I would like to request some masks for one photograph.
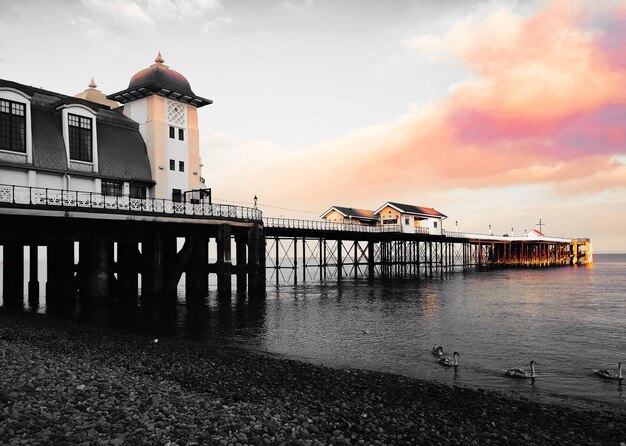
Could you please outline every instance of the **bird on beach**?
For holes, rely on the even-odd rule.
[[[621,380],[623,379],[622,370],[622,361],[618,362],[618,371],[617,373],[614,371],[610,369],[593,369],[594,374],[606,379],[616,379]]]
[[[519,368],[503,369],[503,372],[508,376],[514,378],[536,378],[535,367],[537,363],[533,360],[531,360],[530,363],[531,370],[529,371]]]
[[[443,353],[443,348],[442,346],[438,346],[438,347],[433,346],[432,350],[432,354],[436,356],[443,356],[444,352]]]
[[[455,366],[455,368],[458,364],[457,358],[461,356],[460,355],[459,353],[455,351],[452,357],[443,357],[439,359],[439,363],[445,366]]]

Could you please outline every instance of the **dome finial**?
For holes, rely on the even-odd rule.
[[[159,51],[157,56],[155,60],[155,61],[157,64],[161,64],[165,61],[164,60],[161,55],[160,51]]]
[[[94,89],[98,86],[95,83],[94,79],[92,78],[90,83],[89,83],[88,87],[92,89]]]

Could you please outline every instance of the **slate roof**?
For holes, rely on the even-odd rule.
[[[33,169],[54,171],[77,175],[127,181],[132,180],[154,185],[145,143],[139,131],[139,124],[122,114],[120,109],[112,110],[105,105],[0,79],[0,87],[10,87],[23,92],[31,97],[31,121],[33,152]],[[66,152],[63,136],[61,112],[55,109],[63,104],[80,104],[88,107],[96,113],[96,125],[98,148],[98,173],[73,171],[67,167]]]
[[[373,213],[377,214],[385,207],[389,205],[390,206],[395,208],[402,213],[407,214],[423,216],[432,217],[436,217],[445,219],[447,216],[440,212],[432,208],[425,207],[405,204],[394,202],[387,202]]]
[[[370,210],[356,209],[349,207],[333,206],[322,214],[322,218],[330,212],[330,211],[335,210],[344,216],[344,218],[351,218],[359,220],[378,220],[379,218],[375,216],[373,211]]]

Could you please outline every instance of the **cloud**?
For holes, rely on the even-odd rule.
[[[233,19],[229,17],[223,17],[221,16],[214,19],[207,20],[201,27],[201,32],[206,33],[222,25],[229,25],[233,23]]]
[[[206,14],[220,8],[221,4],[219,0],[145,0],[145,11],[153,20],[158,21],[178,20],[181,21],[194,20],[202,17]]]
[[[247,181],[231,185],[230,192],[266,194],[294,205],[293,198],[321,208],[328,206],[329,196],[351,203],[378,203],[393,197],[414,200],[448,190],[535,185],[547,185],[557,194],[582,194],[626,188],[626,172],[623,164],[615,160],[626,155],[626,68],[622,63],[626,54],[626,44],[607,48],[605,42],[616,27],[613,20],[604,28],[591,32],[584,24],[584,11],[569,2],[556,3],[528,18],[517,16],[502,8],[479,21],[468,19],[460,21],[442,36],[425,35],[404,41],[406,45],[430,56],[438,54],[459,59],[473,70],[475,77],[451,88],[447,97],[413,110],[395,121],[360,130],[344,137],[295,152],[275,147],[236,142],[238,159],[247,160],[237,173]],[[214,172],[217,183],[227,180],[228,172]],[[615,7],[604,12],[620,18],[623,11]]]
[[[132,0],[81,0],[85,8],[101,16],[132,23],[139,24],[151,24],[155,22],[152,18],[140,4]]]

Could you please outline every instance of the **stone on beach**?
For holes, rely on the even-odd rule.
[[[2,329],[14,333],[14,341],[0,340],[0,351],[5,354],[0,375],[0,444],[46,444],[173,445],[288,444],[299,445],[352,444],[518,445],[535,444],[622,444],[626,436],[626,426],[623,413],[541,404],[484,390],[445,385],[392,375],[355,370],[332,369],[238,349],[171,339],[159,344],[159,349],[144,348],[151,338],[33,314],[5,313],[0,310]]]

